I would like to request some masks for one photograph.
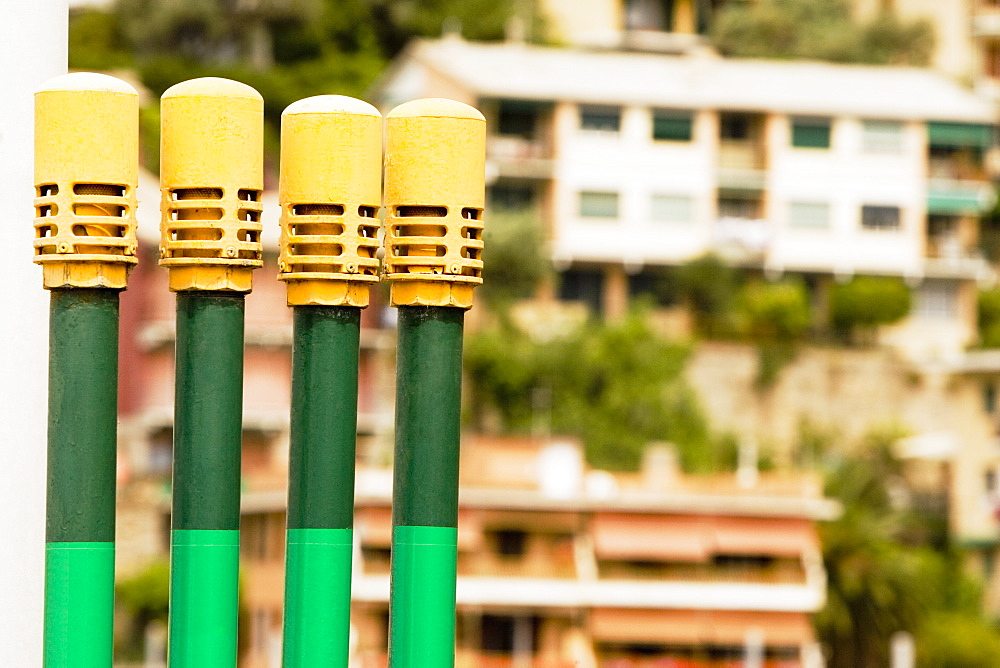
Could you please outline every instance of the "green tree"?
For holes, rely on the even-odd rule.
[[[479,291],[491,308],[504,311],[515,301],[533,297],[540,283],[551,275],[551,263],[547,253],[541,223],[533,213],[498,210],[492,213],[488,211],[485,227],[484,238],[486,248],[484,254],[484,282]]]
[[[846,0],[762,0],[754,3],[728,3],[714,23],[711,34],[712,41],[722,54],[729,56],[784,59],[801,58],[851,63],[928,65],[934,41],[933,25],[923,20],[906,24],[888,10],[861,24],[852,17],[850,6]]]
[[[909,313],[911,302],[910,290],[901,279],[892,277],[856,276],[851,281],[842,284],[838,283],[831,287],[829,299],[829,317],[834,330],[845,339],[859,335],[868,341],[872,338],[877,327],[898,322]]]
[[[980,291],[977,298],[977,318],[980,343],[983,347],[1000,347],[1000,288],[996,287]]]
[[[473,333],[467,338],[465,364],[470,399],[468,417],[482,429],[492,422],[500,432],[524,433],[543,420],[553,433],[577,436],[583,441],[588,461],[594,466],[611,469],[637,469],[646,443],[668,439],[678,445],[683,464],[689,469],[707,469],[714,464],[707,426],[694,394],[681,375],[689,351],[685,347],[664,341],[649,328],[641,314],[635,314],[618,324],[595,324],[567,333],[564,338],[539,343],[509,324]]]
[[[743,321],[743,329],[752,340],[767,340],[790,342],[801,338],[807,331],[811,323],[811,314],[808,293],[802,280],[791,278],[778,282],[753,281],[744,285],[739,294],[739,312]]]
[[[91,9],[75,10],[70,13],[68,30],[69,64],[71,68],[85,70],[104,70],[128,67],[133,63],[132,53],[127,47],[119,16],[115,13]]]
[[[690,310],[696,327],[701,334],[709,336],[727,335],[733,332],[735,311],[741,280],[736,270],[714,255],[707,255],[680,266],[673,274],[673,286],[681,300],[687,305]]]
[[[871,433],[855,456],[827,456],[826,494],[841,501],[844,513],[835,521],[822,525],[820,533],[827,576],[827,605],[814,619],[819,637],[827,649],[829,668],[874,668],[889,665],[889,650],[892,634],[903,630],[915,635],[920,668],[999,666],[1000,634],[982,615],[980,585],[966,573],[961,554],[951,546],[942,531],[946,517],[918,510],[905,499],[911,495],[904,484],[901,462],[892,455],[892,444],[900,434],[897,429]]]

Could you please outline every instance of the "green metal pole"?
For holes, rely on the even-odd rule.
[[[176,377],[169,628],[169,661],[171,668],[232,668],[237,662],[237,618],[244,319],[244,294],[238,292],[177,292],[177,335],[175,361]]]
[[[54,668],[110,667],[112,662],[115,508],[119,291],[114,289],[73,289],[52,290],[50,300],[49,404],[44,631],[44,665]]]
[[[461,373],[464,309],[448,307],[399,306],[398,327],[397,382],[393,501],[393,545],[391,580],[389,663],[395,668],[425,667],[444,668],[454,665]]]
[[[290,462],[287,531],[283,661],[285,668],[304,668],[316,666],[347,666],[349,650],[351,576],[360,325],[360,307],[345,306],[295,306],[294,311]]]

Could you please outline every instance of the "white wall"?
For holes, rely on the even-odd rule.
[[[4,527],[0,550],[0,666],[41,666],[42,639],[47,372],[47,295],[42,288],[41,271],[32,263],[33,213],[32,142],[33,90],[46,79],[66,72],[67,42],[67,12],[65,0],[34,0],[27,2],[4,2],[4,19],[0,28],[0,89],[4,101],[0,105],[0,310],[0,355],[3,371],[0,375],[0,527]]]
[[[717,131],[713,114],[700,112],[695,115],[692,142],[653,142],[651,110],[644,107],[623,107],[621,133],[604,135],[580,130],[577,104],[560,102],[556,110],[556,189],[553,251],[557,259],[644,263],[677,263],[702,254],[709,243],[714,215],[715,135]],[[687,224],[650,221],[650,203],[653,194],[692,196],[694,219]],[[618,219],[605,221],[579,217],[579,191],[618,191],[620,204]]]
[[[919,275],[923,265],[926,207],[926,132],[920,124],[911,123],[904,125],[901,151],[897,154],[865,153],[862,143],[863,120],[855,118],[833,119],[830,149],[796,148],[791,146],[791,118],[778,115],[770,125],[769,219],[778,227],[775,241],[768,255],[768,266],[792,269],[863,273],[869,272]],[[831,204],[830,228],[815,230],[788,226],[788,208],[791,201],[823,201]],[[901,224],[899,230],[865,230],[860,224],[860,209],[865,205],[895,205],[901,208]]]
[[[565,102],[556,106],[555,216],[553,249],[557,261],[624,262],[631,265],[680,263],[711,251],[716,220],[716,187],[718,175],[718,116],[715,110],[696,111],[692,142],[660,142],[651,140],[651,109],[624,106],[619,134],[581,131],[577,104]],[[926,132],[922,123],[904,123],[899,153],[865,153],[862,143],[863,119],[834,118],[829,149],[792,148],[790,117],[770,115],[766,128],[767,160],[765,214],[774,234],[761,263],[772,269],[850,274],[867,272],[919,276],[923,269],[925,246],[926,190]],[[691,196],[694,218],[686,224],[651,221],[650,198],[655,194]],[[790,201],[821,201],[830,204],[830,224],[824,229],[793,228],[787,222]],[[619,192],[619,217],[613,221],[579,216],[580,191]],[[861,224],[861,206],[866,205],[893,205],[901,208],[901,224],[898,230],[865,230]]]

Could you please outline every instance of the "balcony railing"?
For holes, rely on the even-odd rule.
[[[487,146],[488,159],[496,165],[500,176],[515,178],[551,178],[553,168],[552,153],[550,144],[542,140],[510,136],[493,135],[489,138]]]

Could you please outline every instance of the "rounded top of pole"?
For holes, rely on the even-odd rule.
[[[119,79],[108,75],[88,72],[75,72],[54,77],[45,81],[35,92],[86,91],[110,92],[138,95],[134,87]]]
[[[483,114],[473,107],[457,101],[443,98],[423,98],[404,103],[394,108],[385,118],[432,117],[462,119],[485,121]]]
[[[291,104],[282,112],[282,116],[305,114],[349,114],[371,116],[382,119],[382,115],[373,105],[355,98],[339,95],[318,95],[299,100]]]
[[[249,98],[262,101],[262,96],[251,86],[234,80],[216,77],[202,77],[178,83],[167,89],[160,99],[176,98],[194,96],[209,96]]]

